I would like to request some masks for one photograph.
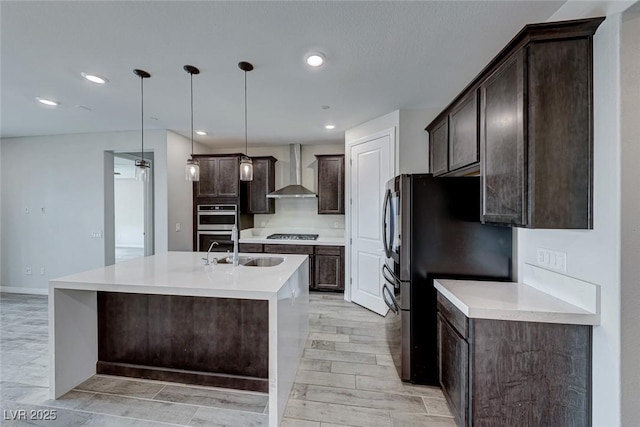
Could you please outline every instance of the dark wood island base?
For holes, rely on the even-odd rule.
[[[268,392],[269,315],[267,300],[159,295],[109,292],[97,292],[98,316],[98,361],[96,365],[96,373],[264,392]]]

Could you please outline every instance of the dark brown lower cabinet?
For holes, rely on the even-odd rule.
[[[240,243],[239,246],[239,251],[245,253],[263,253],[264,251],[263,244],[247,243]]]
[[[452,411],[459,426],[591,426],[591,342],[592,326],[480,319],[469,319],[440,294],[438,294],[438,346],[440,383]]]
[[[268,301],[140,294],[105,292],[98,292],[98,358],[96,373],[267,392],[268,384]]]
[[[344,254],[344,247],[340,246],[308,245],[274,244],[262,244],[242,243],[238,246],[241,252],[254,253],[297,254],[305,254],[309,256],[310,262],[310,290],[344,292],[344,271],[345,267]]]
[[[314,274],[314,286],[311,288],[317,290],[340,291],[344,291],[344,248],[331,246],[315,246]]]

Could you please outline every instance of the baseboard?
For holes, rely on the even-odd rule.
[[[102,361],[96,362],[96,373],[101,374],[172,382],[234,389],[267,393],[269,392],[269,382],[268,378],[248,377],[237,375],[197,371],[133,364]]]
[[[48,295],[48,288],[38,288],[22,287],[4,286],[0,286],[0,292],[13,293],[23,294],[42,295]]]

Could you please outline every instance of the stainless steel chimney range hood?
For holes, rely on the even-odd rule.
[[[293,183],[268,194],[267,198],[315,198],[318,196],[315,193],[301,185],[301,172],[302,168],[301,161],[301,144],[290,144],[290,181]]]

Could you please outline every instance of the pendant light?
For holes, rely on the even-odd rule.
[[[253,181],[253,167],[251,158],[248,157],[247,127],[247,91],[246,76],[247,72],[252,71],[254,67],[251,63],[243,61],[238,64],[239,68],[244,71],[244,110],[245,132],[245,155],[241,157],[240,166],[240,181]]]
[[[148,181],[150,172],[150,163],[144,159],[144,98],[143,81],[145,78],[149,78],[152,76],[147,72],[140,69],[134,69],[133,72],[140,78],[141,86],[141,159],[136,160],[135,163],[136,170],[135,173],[136,180],[143,181]]]
[[[186,72],[190,74],[191,100],[191,158],[187,160],[185,168],[185,179],[188,181],[199,181],[200,171],[199,164],[198,160],[193,157],[193,144],[194,146],[193,137],[194,130],[193,123],[193,75],[196,74],[196,75],[200,73],[199,69],[193,66],[189,65],[185,65],[183,68]]]

